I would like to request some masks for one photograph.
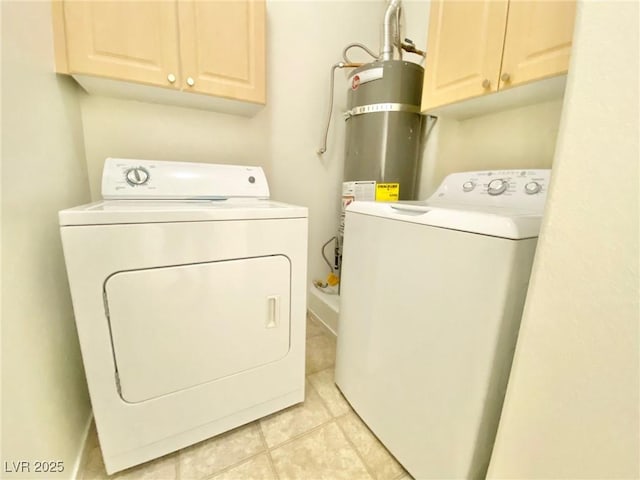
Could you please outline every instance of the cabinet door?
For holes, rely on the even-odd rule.
[[[512,0],[510,4],[506,32],[500,89],[555,75],[566,73],[568,69],[572,40],[576,5],[574,1],[518,1]]]
[[[160,86],[178,88],[179,67],[176,7],[174,2],[112,1],[67,1],[64,6],[67,53],[69,73],[87,74]],[[174,82],[170,82],[170,74],[175,77]]]
[[[480,0],[476,1],[434,0],[431,5],[423,94],[422,110],[428,109],[491,92],[497,91],[508,5],[507,0]]]
[[[264,104],[266,99],[265,84],[265,0],[218,0],[205,2],[193,0],[179,0],[180,48],[182,52],[183,90]]]

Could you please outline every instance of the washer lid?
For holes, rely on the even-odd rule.
[[[60,226],[153,223],[234,220],[273,219],[296,218],[308,218],[307,208],[268,200],[234,198],[236,199],[212,200],[106,200],[60,211],[59,216]]]
[[[350,212],[371,215],[402,221],[510,239],[524,239],[538,236],[550,178],[550,169],[520,169],[518,170],[496,170],[463,172],[450,174],[442,182],[438,188],[426,201],[414,202],[380,203],[355,201],[346,210]]]
[[[533,210],[523,210],[491,206],[473,206],[467,205],[457,208],[453,206],[446,207],[429,205],[425,202],[405,202],[389,203],[362,201],[357,201],[347,207],[347,212],[363,214],[424,225],[468,232],[510,239],[521,239],[538,237],[541,221],[541,213]]]

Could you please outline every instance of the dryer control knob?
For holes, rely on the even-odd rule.
[[[525,185],[525,193],[528,194],[535,194],[541,191],[542,186],[537,182],[533,181],[534,182],[530,182]]]
[[[474,190],[475,186],[476,186],[474,182],[470,181],[468,181],[464,183],[462,187],[464,192],[469,192],[473,190]]]
[[[149,172],[145,168],[141,167],[136,167],[128,169],[125,173],[125,178],[128,184],[132,186],[139,186],[143,185],[147,183],[149,179]]]
[[[494,179],[489,182],[488,186],[488,190],[489,195],[499,195],[503,193],[507,188],[508,184],[505,180],[501,179]]]

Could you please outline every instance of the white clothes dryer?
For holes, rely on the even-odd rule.
[[[397,203],[353,202],[346,211],[340,312],[339,316],[335,381],[354,409],[412,476],[418,479],[485,478],[511,365],[549,181],[549,170],[513,170],[457,173],[447,177],[427,202],[401,202]]]
[[[269,200],[268,184],[261,168],[254,167],[117,159],[105,160],[102,189],[105,200],[59,212],[61,235],[82,355],[105,466],[108,474],[150,460],[285,408],[304,400],[304,369],[307,243],[307,209]]]

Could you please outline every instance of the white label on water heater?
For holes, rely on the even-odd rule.
[[[344,227],[345,211],[346,207],[354,201],[374,201],[376,198],[376,181],[352,181],[350,182],[343,182],[342,189],[342,205],[340,219],[339,232],[342,236],[344,232]]]
[[[383,67],[370,68],[372,69],[365,70],[356,74],[351,77],[351,89],[355,90],[361,85],[365,83],[383,78]]]

